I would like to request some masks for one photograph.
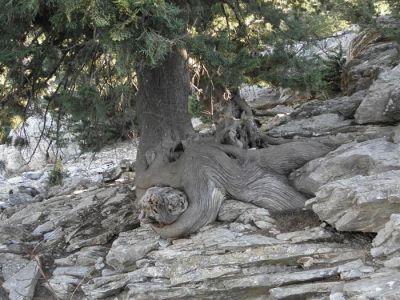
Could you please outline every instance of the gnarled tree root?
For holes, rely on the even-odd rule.
[[[241,201],[248,202],[267,209],[281,211],[304,207],[305,197],[289,185],[286,178],[266,166],[259,166],[257,159],[244,150],[235,147],[215,144],[193,143],[188,146],[177,160],[160,166],[159,164],[150,167],[137,182],[138,188],[147,189],[156,186],[168,186],[184,192],[187,196],[187,209],[177,215],[173,208],[171,212],[167,211],[168,205],[166,197],[158,197],[163,204],[159,205],[152,204],[148,201],[142,201],[142,209],[146,212],[144,218],[152,216],[149,221],[156,232],[165,238],[173,238],[183,236],[197,231],[202,227],[216,220],[219,209],[224,199],[228,196]],[[175,217],[168,216],[172,211],[177,216],[172,223],[166,224],[163,219],[171,220]],[[154,217],[155,215],[164,217]]]

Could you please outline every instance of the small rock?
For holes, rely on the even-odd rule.
[[[126,232],[120,233],[119,237],[114,241],[110,250],[106,257],[107,264],[111,266],[116,270],[120,272],[128,270],[134,268],[136,261],[145,257],[147,253],[158,248],[159,246],[159,239],[157,235],[149,228],[141,228]]]
[[[29,300],[33,298],[34,293],[36,286],[37,281],[40,275],[39,267],[35,261],[31,261],[23,268],[16,273],[10,278],[3,283],[3,287],[9,292],[9,300]]]
[[[392,214],[389,221],[385,225],[378,233],[374,240],[372,244],[373,248],[371,250],[371,255],[376,258],[381,257],[394,258],[400,255],[400,214]]]
[[[277,239],[287,241],[291,241],[292,243],[296,243],[310,241],[322,241],[326,240],[333,239],[334,235],[330,232],[320,227],[316,227],[314,228],[301,231],[297,231],[286,233],[278,234],[276,237]]]
[[[19,205],[28,203],[33,201],[34,198],[30,195],[25,193],[12,193],[14,194],[10,194],[8,198],[8,203],[9,201],[10,205]]]
[[[384,138],[380,138],[358,143],[351,143],[343,145],[328,154],[324,157],[315,159],[309,162],[299,169],[295,171],[290,175],[290,179],[293,181],[296,188],[304,193],[312,195],[316,193],[321,186],[335,180],[343,179],[353,177],[357,175],[362,175],[366,176],[381,173],[387,171],[400,169],[400,147],[396,144],[389,142]]]
[[[40,170],[39,171],[35,171],[25,172],[22,174],[22,176],[30,180],[37,180],[42,179],[40,178],[44,175],[44,171]]]
[[[356,176],[346,179],[338,180],[323,186],[317,193],[315,198],[311,199],[306,202],[306,206],[310,206],[320,219],[325,221],[339,230],[348,231],[378,232],[385,224],[389,219],[391,214],[395,212],[400,212],[400,187],[399,183],[400,171],[390,171],[375,175],[367,176]]]
[[[123,171],[121,168],[122,167],[115,167],[113,168],[103,173],[102,172],[103,180],[103,181],[107,183],[110,182],[117,180],[121,175]]]
[[[131,159],[124,159],[120,161],[119,166],[123,172],[134,172],[135,170],[135,161]]]

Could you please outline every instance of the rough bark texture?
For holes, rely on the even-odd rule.
[[[163,66],[155,68],[144,68],[139,71],[139,101],[138,105],[140,128],[140,143],[138,151],[136,186],[139,200],[148,189],[141,201],[143,220],[151,223],[155,231],[165,238],[174,238],[192,233],[216,219],[220,207],[226,196],[273,210],[289,210],[304,207],[305,198],[288,184],[286,177],[282,175],[305,162],[322,154],[326,151],[317,149],[320,145],[301,145],[295,150],[283,144],[277,152],[273,147],[266,149],[260,154],[255,150],[246,150],[257,145],[253,138],[256,134],[256,129],[252,120],[252,112],[247,110],[237,98],[233,101],[237,110],[231,109],[231,120],[226,119],[227,131],[222,127],[215,139],[202,140],[193,133],[187,108],[187,103],[189,92],[189,80],[184,52],[176,52],[168,56]],[[279,152],[285,153],[280,161],[278,156]],[[167,190],[153,187],[170,187]]]
[[[144,192],[141,186],[141,176],[150,165],[157,165],[161,166],[176,159],[175,155],[179,152],[179,142],[189,137],[193,132],[190,117],[187,106],[189,93],[189,77],[186,62],[186,53],[183,51],[176,51],[169,55],[163,64],[157,67],[144,67],[138,70],[139,90],[137,107],[139,124],[140,138],[140,143],[138,149],[137,162],[136,169],[138,177],[137,186],[138,192],[138,196],[142,196]]]
[[[159,185],[167,185],[186,192],[188,199],[188,208],[174,223],[161,226],[154,224],[154,228],[162,237],[173,237],[180,236],[194,232],[216,219],[219,208],[226,196],[246,202],[252,203],[258,206],[273,210],[289,210],[303,207],[305,198],[288,184],[286,178],[265,167],[260,167],[256,160],[249,158],[246,151],[235,151],[235,147],[206,143],[190,143],[178,160],[167,165],[161,170],[157,168],[149,168],[144,181],[148,183],[147,188]],[[151,216],[158,207],[150,205],[146,207],[145,211],[149,211]]]

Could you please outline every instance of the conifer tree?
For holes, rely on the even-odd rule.
[[[269,82],[304,87],[322,81],[309,76],[321,66],[316,61],[297,56],[299,42],[305,48],[341,27],[345,21],[331,14],[335,1],[317,0],[300,1],[254,0],[186,0],[0,0],[0,68],[2,88],[0,92],[2,110],[22,114],[39,109],[61,116],[68,115],[87,129],[88,136],[103,137],[107,130],[112,135],[130,125],[126,113],[133,119],[130,109],[135,101],[140,138],[137,161],[137,193],[140,198],[146,190],[157,185],[173,187],[185,191],[190,206],[171,224],[152,224],[162,236],[174,237],[195,231],[215,218],[220,204],[227,195],[272,209],[291,209],[303,206],[304,198],[289,185],[283,175],[287,167],[284,160],[292,160],[311,150],[299,148],[294,151],[286,151],[293,157],[285,157],[278,168],[274,161],[259,160],[257,151],[247,151],[252,147],[260,146],[257,130],[252,122],[252,113],[238,96],[238,87],[245,83]],[[222,122],[215,137],[202,137],[193,132],[188,109],[188,98],[195,90],[200,97],[221,102],[230,99],[230,121]],[[318,84],[312,88],[318,89],[324,86]],[[219,118],[226,121],[226,116],[222,114]]]

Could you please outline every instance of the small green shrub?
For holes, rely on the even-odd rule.
[[[57,160],[52,171],[51,170],[48,182],[49,186],[52,186],[61,185],[63,181],[64,175],[63,169],[63,165],[61,160]]]
[[[194,117],[200,118],[200,119],[203,123],[207,123],[211,122],[211,117],[205,113],[204,105],[194,96],[189,96],[188,103],[188,110],[190,114]]]
[[[17,137],[15,138],[13,143],[14,147],[21,148],[19,149],[26,147],[29,143],[26,138],[21,137]]]

